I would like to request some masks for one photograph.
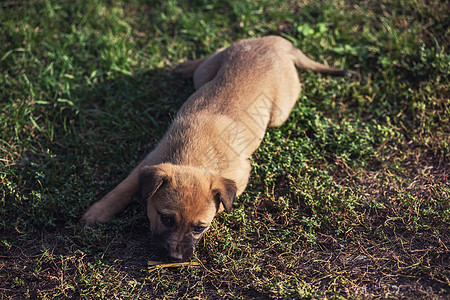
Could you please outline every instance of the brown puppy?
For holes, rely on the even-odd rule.
[[[229,212],[236,197],[243,192],[247,184],[251,167],[248,159],[257,148],[263,138],[267,126],[280,126],[287,118],[299,95],[301,86],[295,66],[328,74],[342,76],[348,73],[329,68],[308,58],[290,42],[280,37],[270,36],[262,38],[240,41],[205,58],[184,63],[177,70],[186,76],[193,76],[196,91],[184,104],[175,118],[172,125],[159,144],[126,179],[88,210],[81,220],[87,226],[92,227],[99,223],[103,223],[125,208],[133,196],[140,191],[143,199],[147,200],[147,212],[154,241],[163,249],[171,260],[188,260],[193,254],[196,244],[210,225],[215,215],[223,209]]]

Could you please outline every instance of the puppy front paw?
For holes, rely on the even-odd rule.
[[[112,216],[102,205],[98,205],[98,203],[97,203],[93,205],[88,209],[88,210],[82,217],[80,221],[81,224],[88,228],[92,228],[93,229],[97,228],[98,224],[102,224],[107,222]]]

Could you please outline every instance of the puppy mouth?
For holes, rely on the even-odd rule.
[[[174,262],[185,262],[190,260],[193,256],[195,250],[194,246],[192,249],[186,249],[188,250],[181,254],[171,254],[171,253],[166,251],[166,256],[165,260],[167,261]]]
[[[175,252],[173,246],[167,242],[170,236],[170,232],[163,232],[158,234],[153,233],[151,237],[151,245],[157,258],[163,261],[168,262],[184,262],[189,261],[193,256],[197,246],[198,240],[194,240],[187,238],[190,241],[183,241],[175,247],[176,251]]]
[[[155,259],[161,261],[168,263],[173,262],[186,262],[191,260],[193,256],[195,251],[195,247],[183,249],[184,250],[180,253],[171,253],[171,252],[166,246],[162,245],[153,245],[153,254]]]
[[[166,256],[166,260],[176,262],[185,262],[191,260],[193,256],[196,249],[196,243],[193,244],[191,243],[183,245],[179,245],[177,251],[170,250],[170,245],[166,245],[164,248]]]

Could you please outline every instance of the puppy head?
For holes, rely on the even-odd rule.
[[[168,163],[144,167],[140,171],[140,184],[142,198],[147,201],[147,213],[150,223],[153,243],[168,256],[170,260],[186,261],[192,257],[196,246],[203,235],[209,228],[214,217],[222,206],[227,212],[231,212],[232,204],[236,197],[236,186],[235,182],[217,175],[208,173],[195,167],[173,165]]]

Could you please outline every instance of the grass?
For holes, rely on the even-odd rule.
[[[450,184],[449,16],[446,2],[436,0],[332,1],[191,1],[130,1],[83,0],[77,1],[37,0],[29,1],[1,1],[0,6],[0,292],[4,299],[29,298],[199,298],[203,299],[318,298],[336,299],[353,298],[446,298],[450,296]],[[160,268],[148,274],[146,262],[151,258],[148,227],[143,204],[137,198],[123,213],[97,231],[83,230],[77,222],[85,210],[119,182],[159,140],[182,102],[193,92],[193,82],[176,77],[169,71],[184,59],[201,57],[238,39],[270,34],[282,35],[318,61],[360,72],[360,78],[333,78],[300,70],[303,91],[287,122],[281,128],[269,129],[261,147],[253,157],[253,169],[247,191],[235,202],[233,212],[219,216],[197,250],[197,267]]]

